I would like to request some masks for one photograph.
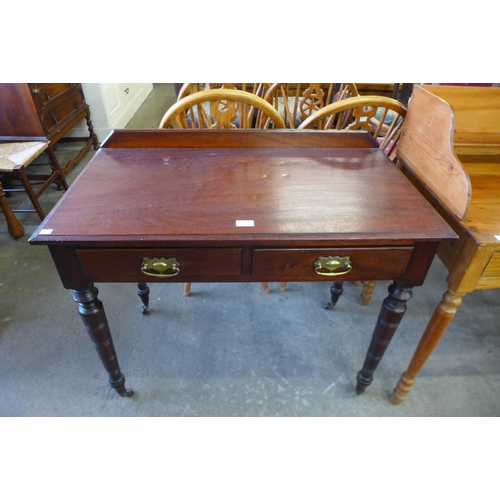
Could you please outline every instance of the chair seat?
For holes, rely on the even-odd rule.
[[[0,172],[13,172],[22,165],[26,166],[34,160],[43,151],[48,147],[48,142],[33,141],[31,142],[20,142],[0,143]]]
[[[7,181],[7,187],[3,187],[3,193],[24,191],[27,195],[33,205],[34,209],[22,209],[24,208],[11,209],[12,212],[20,211],[25,212],[36,211],[42,221],[45,216],[44,211],[38,200],[38,199],[53,182],[67,191],[68,186],[55,155],[49,156],[51,172],[47,174],[38,173],[32,174],[27,173],[27,169],[33,160],[37,158],[49,145],[49,141],[19,141],[17,142],[10,142],[0,143],[0,172]],[[23,188],[14,187],[10,187],[10,177],[17,177]],[[40,185],[36,191],[33,188],[32,181]]]

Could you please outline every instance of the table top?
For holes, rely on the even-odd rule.
[[[500,155],[459,156],[464,168],[468,173],[471,184],[471,200],[469,209],[465,217],[461,222],[469,237],[480,245],[487,245],[498,250],[500,246]]]
[[[358,132],[318,131],[200,131],[161,130],[157,131],[116,131],[103,145],[31,238],[30,244],[126,244],[142,245],[168,242],[187,243],[195,241],[208,245],[235,242],[287,242],[292,246],[305,241],[321,244],[404,244],[455,238],[453,231],[396,167],[380,150],[368,134]]]
[[[492,251],[497,251],[500,244],[500,124],[498,110],[500,106],[500,89],[459,87],[423,87],[415,86],[412,96],[412,100],[398,147],[398,157],[414,175],[414,180],[428,198],[432,199],[438,210],[460,236],[480,246],[489,246]],[[467,142],[462,142],[467,134]]]

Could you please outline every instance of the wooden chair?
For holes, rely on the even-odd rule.
[[[167,128],[220,129],[224,128],[237,129],[260,128],[264,129],[273,128],[285,128],[284,121],[276,110],[265,100],[251,93],[239,90],[229,89],[210,89],[191,94],[176,102],[165,114],[160,123],[160,128]],[[202,104],[210,103],[208,108]]]
[[[275,128],[279,129],[285,128],[285,124],[279,113],[270,103],[254,94],[240,90],[230,89],[210,89],[193,93],[181,99],[168,110],[161,121],[160,128],[179,128],[240,129],[257,128],[268,129]],[[184,295],[190,295],[191,283],[186,283],[184,287]],[[264,293],[269,293],[268,283],[262,283]],[[209,107],[203,106],[208,103]]]
[[[4,186],[2,192],[25,192],[33,205],[34,209],[13,209],[9,206],[5,206],[5,200],[3,195],[2,208],[8,222],[9,232],[15,238],[21,237],[24,233],[24,227],[21,231],[18,226],[19,222],[14,220],[9,212],[32,212],[36,211],[41,221],[45,218],[45,214],[38,200],[41,196],[52,183],[56,183],[60,185],[66,190],[68,186],[63,173],[58,163],[51,165],[52,172],[49,174],[28,174],[27,168],[42,152],[48,148],[50,142],[44,139],[39,141],[27,140],[19,140],[23,138],[16,138],[16,142],[11,142],[13,138],[6,138],[0,138],[0,173],[5,175],[10,182],[10,177],[16,177],[21,184],[21,188],[13,188]],[[41,186],[35,191],[32,181],[41,182]],[[13,230],[14,234],[10,231]]]
[[[355,83],[344,83],[340,84],[330,83],[273,83],[265,93],[264,98],[276,108],[284,119],[287,127],[293,129],[298,128],[300,124],[314,113],[333,102],[358,95],[357,89]]]
[[[418,374],[452,321],[464,295],[475,290],[500,288],[500,88],[428,86],[416,86],[413,91],[408,113],[398,149],[398,155],[404,172],[460,237],[452,243],[441,243],[436,254],[448,270],[447,289],[431,317],[406,371],[401,377],[392,395],[392,403],[399,404],[406,398],[416,380]]]
[[[366,130],[379,142],[379,146],[387,156],[394,160],[398,141],[406,114],[407,108],[401,103],[391,98],[380,96],[357,96],[336,102],[322,108],[305,120],[298,128],[303,129],[312,128],[320,130],[334,129],[339,130]]]
[[[251,93],[260,97],[263,97],[270,85],[266,83],[184,83],[181,87],[177,95],[177,99],[178,101],[187,96],[200,91],[214,89],[229,89],[240,90]]]

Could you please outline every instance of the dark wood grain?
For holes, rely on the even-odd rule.
[[[0,136],[45,136],[44,130],[38,117],[38,112],[32,98],[28,85],[24,84],[0,84],[0,101],[2,104],[0,107]]]
[[[29,83],[28,86],[32,96],[33,101],[41,113],[47,106],[50,106],[55,100],[59,99],[72,90],[78,84],[66,83]]]
[[[314,263],[319,257],[338,256],[342,257],[349,256],[352,263],[352,270],[347,274],[334,278],[341,280],[356,280],[360,277],[370,273],[375,279],[394,279],[398,271],[402,276],[405,271],[413,249],[409,247],[394,248],[376,247],[358,248],[327,247],[323,248],[297,248],[293,249],[281,248],[258,249],[254,250],[253,267],[253,276],[282,276],[288,279],[288,275],[296,280],[306,281],[317,280],[326,280],[331,281],[332,277],[317,275],[313,267]]]
[[[304,130],[299,132],[300,136],[294,135],[296,131],[284,130],[261,130],[257,129],[235,130],[163,130],[116,130],[111,133],[102,144],[102,148],[187,148],[191,149],[204,148],[247,148],[292,147],[304,148],[327,147],[356,148],[378,148],[378,144],[368,133],[357,131],[344,131],[341,135],[333,131],[322,131]]]
[[[284,237],[291,241],[308,239],[391,242],[454,237],[449,228],[399,171],[377,148],[276,148],[234,148],[102,149],[87,166],[55,211],[46,219],[43,228],[52,229],[51,236],[34,235],[32,243],[48,243],[58,241],[85,241],[85,237],[121,241],[133,238],[143,243],[166,238],[178,241],[216,241],[221,238],[241,240]],[[236,220],[254,220],[254,227],[236,227]],[[113,190],[109,189],[109,178],[113,178]],[[292,131],[293,136],[302,135],[299,131]],[[370,196],[366,192],[366,185],[370,186]]]

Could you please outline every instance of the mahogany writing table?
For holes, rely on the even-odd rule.
[[[147,307],[149,282],[228,282],[394,280],[383,303],[364,364],[357,377],[357,390],[360,394],[372,382],[373,374],[402,318],[413,287],[422,285],[440,241],[453,239],[457,236],[424,198],[378,148],[377,143],[365,132],[262,130],[183,130],[127,131],[113,132],[32,237],[29,243],[48,246],[65,288],[71,289],[86,328],[108,374],[111,386],[122,396],[132,395],[120,370],[107,319],[94,282],[137,282],[139,295]]]

